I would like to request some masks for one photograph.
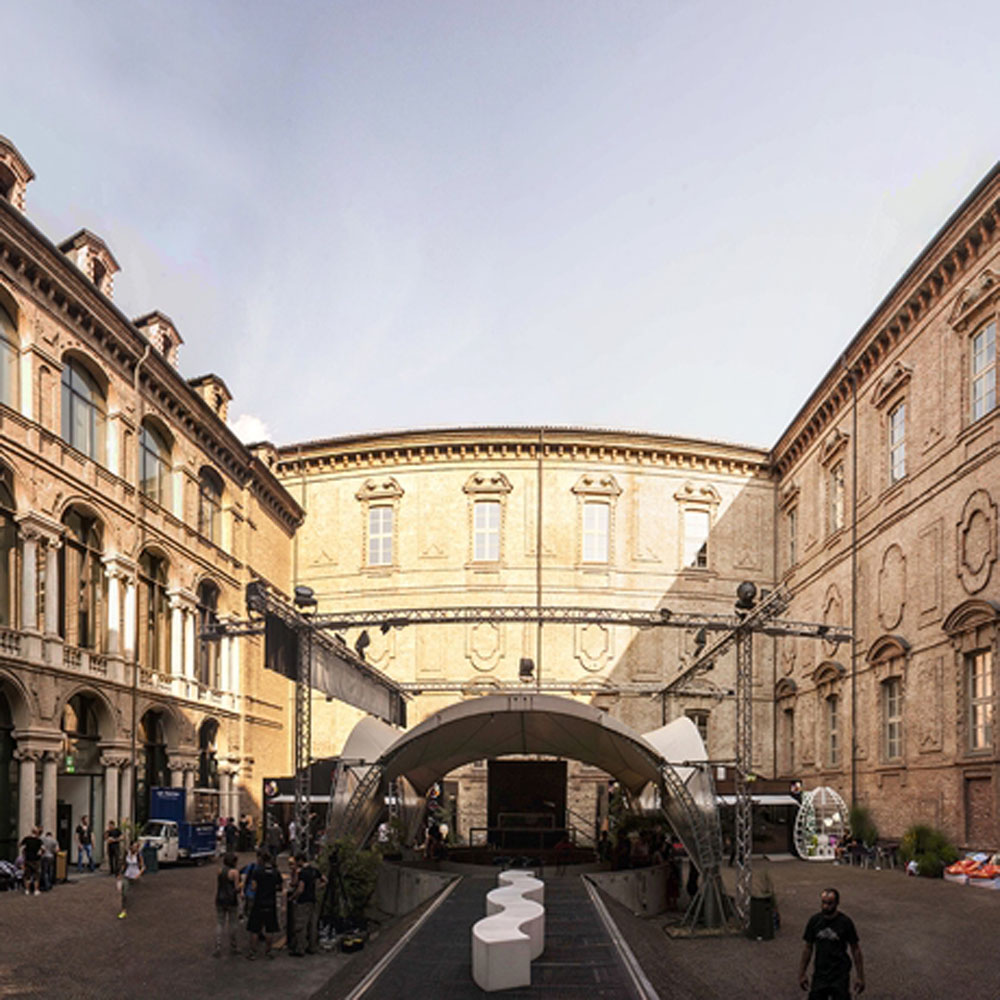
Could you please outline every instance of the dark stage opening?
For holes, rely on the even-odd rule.
[[[489,760],[488,765],[488,843],[503,850],[526,850],[552,848],[566,837],[567,763],[562,760],[534,761],[518,760]]]

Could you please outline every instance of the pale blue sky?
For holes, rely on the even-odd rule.
[[[28,215],[56,242],[84,225],[104,237],[121,264],[115,301],[132,316],[158,307],[174,319],[183,337],[182,374],[219,373],[234,393],[233,416],[252,415],[275,443],[402,427],[536,423],[604,426],[771,445],[895,279],[1000,155],[996,49],[998,4],[858,3],[429,2],[31,2],[4,10],[4,99],[0,125],[39,175],[28,193]]]

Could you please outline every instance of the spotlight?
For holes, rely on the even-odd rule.
[[[387,634],[390,630],[392,626],[389,622],[382,622],[379,627],[380,631],[383,635]]]
[[[294,589],[294,603],[296,607],[303,610],[310,608],[315,609],[318,605],[312,588],[304,585],[296,585]]]
[[[705,627],[701,627],[695,635],[694,641],[696,653],[700,653],[706,644],[707,642],[707,631]]]
[[[748,611],[753,608],[757,594],[757,588],[755,584],[749,581],[744,581],[737,587],[737,597],[736,608],[739,610]]]
[[[369,634],[367,630],[363,630],[358,637],[355,643],[355,650],[360,659],[365,660],[365,649],[370,645],[371,641]]]
[[[530,682],[533,678],[535,667],[534,661],[529,657],[522,657],[519,662],[519,677],[522,682]]]

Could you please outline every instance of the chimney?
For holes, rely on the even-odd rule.
[[[159,353],[174,367],[178,368],[178,351],[180,345],[183,341],[169,317],[157,310],[144,315],[133,320],[133,324],[143,333],[150,342],[155,350]]]
[[[24,214],[25,208],[25,193],[27,185],[36,176],[12,142],[0,134],[0,198],[7,201]]]
[[[100,292],[110,299],[113,293],[113,277],[121,269],[104,241],[88,230],[82,229],[75,234],[62,242],[58,247],[77,267],[83,274],[93,282]]]
[[[228,406],[233,397],[222,379],[214,374],[209,374],[188,380],[188,384],[201,396],[214,412],[223,422],[227,422]]]

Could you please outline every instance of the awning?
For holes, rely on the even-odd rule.
[[[795,798],[787,794],[763,794],[750,796],[754,805],[769,806],[797,806],[801,805]],[[719,806],[735,806],[737,802],[737,795],[717,795],[717,802]]]

